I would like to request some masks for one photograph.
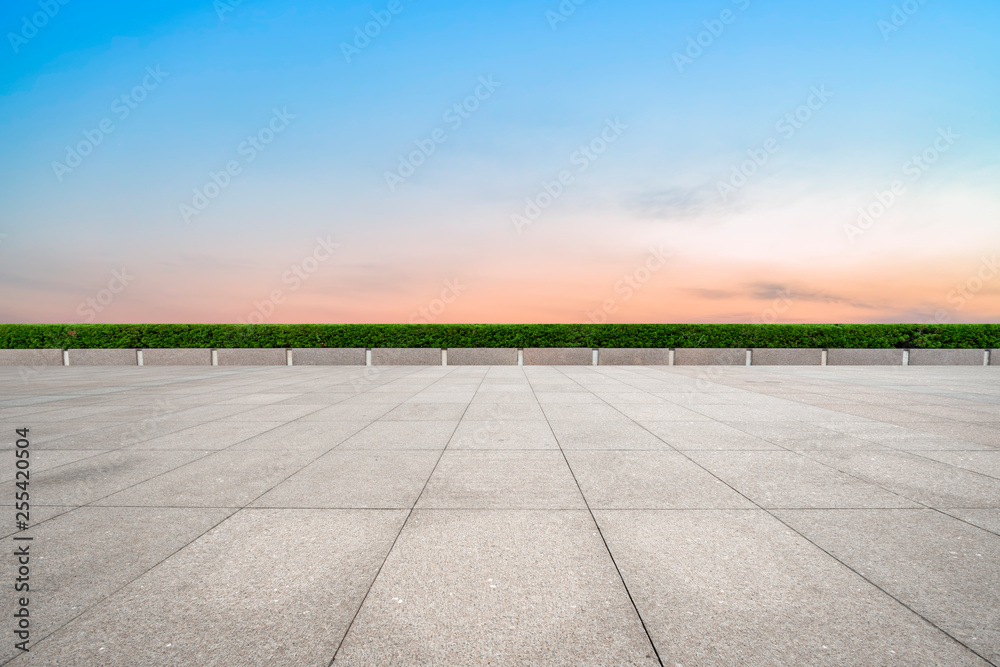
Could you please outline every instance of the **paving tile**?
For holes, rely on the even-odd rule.
[[[30,473],[37,473],[105,453],[105,451],[99,450],[32,450],[30,452]],[[0,471],[0,480],[5,481],[14,480],[16,476],[16,461],[14,449],[4,451],[0,459],[2,467]]]
[[[314,392],[303,393],[292,397],[284,399],[273,405],[317,405],[321,407],[328,407],[350,397],[354,396],[356,392],[340,392],[332,391]]]
[[[539,404],[545,405],[550,404],[605,404],[604,400],[594,394],[587,392],[553,392],[535,392],[534,396]]]
[[[367,421],[347,421],[313,422],[298,421],[282,425],[233,445],[228,449],[238,451],[258,449],[272,451],[282,450],[287,451],[311,451],[321,454],[337,446],[352,435],[360,431],[373,422]]]
[[[1000,537],[931,510],[891,510],[795,511],[789,510],[776,513],[796,530],[989,661],[1000,662],[1000,550]]]
[[[411,404],[438,403],[458,403],[467,404],[475,397],[475,390],[461,389],[463,390],[454,390],[428,391],[420,392],[407,399],[405,403]]]
[[[242,507],[301,469],[316,457],[312,452],[293,452],[249,450],[216,452],[98,501],[102,506],[165,506],[188,507]]]
[[[254,406],[254,408],[241,414],[250,417],[256,414],[265,407],[296,395],[295,393],[282,393],[260,392],[261,393],[244,394],[233,397],[219,402],[217,405],[243,405]]]
[[[468,509],[472,508],[499,509],[573,509],[585,507],[580,491],[561,452],[555,451],[460,451],[446,450],[415,506],[421,508]]]
[[[347,439],[340,445],[338,449],[444,449],[457,426],[457,421],[399,421],[383,422],[379,421],[371,424]]]
[[[949,509],[944,511],[948,514],[1000,536],[1000,510],[994,509]]]
[[[328,453],[305,467],[255,501],[252,506],[265,507],[338,508],[412,508],[440,456],[438,451],[386,451],[340,450]]]
[[[939,423],[926,423],[914,424],[914,427],[922,431],[951,438],[994,447],[1000,447],[1000,422],[992,422],[969,424],[951,421]]]
[[[367,392],[348,397],[337,403],[338,406],[345,407],[350,406],[354,407],[361,406],[367,406],[373,404],[387,404],[391,405],[390,409],[399,405],[417,396],[420,392],[415,390],[411,391],[383,391],[373,390]]]
[[[617,409],[605,404],[580,404],[550,403],[541,406],[546,418],[552,421],[583,420],[595,420],[599,419],[609,422],[630,422],[631,420]]]
[[[72,423],[80,423],[93,418],[102,423],[106,421],[110,415],[122,411],[122,407],[108,405],[65,406],[50,403],[44,405],[45,410],[40,410],[36,418],[40,421],[57,424],[61,422]],[[24,426],[24,417],[22,417],[19,427]],[[30,428],[30,423],[26,425]]]
[[[644,428],[630,421],[615,421],[593,419],[589,420],[553,420],[549,423],[561,447],[565,449],[625,449],[667,450],[671,447]]]
[[[231,511],[218,509],[120,508],[83,507],[61,515],[29,530],[32,540],[29,550],[37,556],[31,560],[30,606],[33,622],[31,630],[35,642],[48,635],[180,549],[229,515]],[[15,595],[5,595],[0,600],[0,614],[11,619],[15,610]],[[0,660],[6,660],[20,653],[10,641],[0,644]],[[3,561],[4,578],[9,581],[15,580],[15,559],[6,557]],[[3,542],[4,553],[12,553],[21,544],[8,537]]]
[[[940,509],[952,507],[961,508],[1000,508],[1000,480],[995,479],[904,452],[809,452],[809,456],[820,462],[908,498]]]
[[[545,420],[545,415],[538,404],[519,403],[513,404],[480,402],[470,404],[464,414],[463,419],[470,420],[491,420],[495,419],[529,421]]]
[[[132,446],[132,449],[178,449],[221,450],[281,426],[285,422],[233,421],[217,420],[171,433],[163,436],[146,440]]]
[[[661,406],[670,405],[676,407],[676,404],[670,402],[649,392],[625,391],[610,391],[599,389],[594,389],[596,395],[613,406],[618,407],[637,404],[647,404]]]
[[[558,449],[558,444],[548,423],[543,420],[501,420],[480,421],[464,419],[459,425],[449,444],[449,449]]]
[[[456,420],[461,419],[468,406],[466,403],[450,403],[446,404],[432,403],[424,404],[408,403],[396,407],[381,417],[381,421],[427,421]]]
[[[32,439],[32,449],[62,449],[66,450],[85,449],[105,450],[118,449],[182,430],[198,426],[200,422],[171,420],[144,420],[93,428],[82,428],[76,432],[63,434],[58,437],[49,438],[35,433]],[[44,434],[47,430],[43,427],[31,430]]]
[[[405,664],[448,665],[498,664],[593,665],[655,665],[659,664],[588,512],[584,511],[416,511],[405,527],[334,661],[334,665]]]
[[[248,405],[204,405],[200,406],[185,408],[168,413],[165,417],[167,419],[205,422],[226,417],[240,414],[249,411],[253,407]]]
[[[870,441],[881,444],[884,448],[902,451],[918,452],[953,451],[995,451],[995,448],[988,446],[941,436],[929,435],[912,432],[913,436],[905,438],[881,438],[877,437],[869,438]]]
[[[340,403],[311,413],[300,418],[302,422],[323,421],[344,421],[373,420],[378,419],[388,412],[393,409],[394,403],[385,404],[381,403],[369,402],[361,405],[347,404]]]
[[[475,395],[470,404],[470,409],[479,404],[514,406],[513,410],[525,404],[537,406],[538,401],[533,393],[527,392],[486,391],[480,390]]]
[[[795,452],[777,451],[691,451],[686,454],[699,464],[754,502],[765,508],[889,508],[920,507],[917,503],[824,465]]]
[[[321,410],[325,406],[313,405],[263,405],[233,416],[222,418],[219,423],[232,421],[243,422],[289,422]]]
[[[705,416],[694,410],[668,403],[664,402],[660,404],[647,404],[643,403],[617,404],[615,408],[630,419],[643,422],[650,421],[678,421],[683,422],[708,421]]]
[[[762,510],[731,511],[621,511],[594,511],[604,536],[664,664],[671,665],[730,664],[753,665],[912,665],[916,664],[985,665],[982,661],[925,621],[806,541]]]
[[[725,424],[713,421],[693,422],[667,422],[645,421],[641,425],[677,450],[764,450],[782,449],[778,445]]]
[[[789,444],[800,444],[806,442],[817,442],[850,437],[827,428],[787,419],[776,419],[771,422],[741,421],[725,421],[727,425],[749,434],[782,446]]]
[[[243,510],[32,649],[32,664],[92,665],[132,667],[138,665],[327,665],[337,647],[406,516],[405,510]]]
[[[920,453],[921,456],[967,470],[979,473],[993,478],[1000,479],[1000,451],[996,450],[989,451],[925,451]]]
[[[791,416],[777,411],[771,407],[761,406],[730,404],[716,404],[712,405],[691,406],[691,410],[708,418],[728,422],[736,421],[751,422],[769,422],[779,418],[791,418]]]
[[[566,451],[566,457],[590,507],[594,509],[631,509],[754,508],[752,503],[678,452],[666,451]]]
[[[776,438],[776,442],[788,450],[800,452],[848,450],[861,451],[882,451],[887,449],[900,448],[877,444],[868,439],[838,434],[828,434],[816,435],[804,433],[800,438],[793,435],[780,436]]]
[[[76,506],[89,503],[122,490],[205,456],[210,452],[189,450],[177,451],[114,451],[88,458],[33,475],[31,479],[31,502],[39,504]]]

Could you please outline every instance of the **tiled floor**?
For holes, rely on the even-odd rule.
[[[15,558],[2,558],[0,612],[6,620],[0,660],[17,665],[595,665],[1000,665],[1000,370],[992,368],[451,367],[99,368],[0,369],[0,413],[6,554],[31,535],[31,653],[19,655],[13,640]],[[14,534],[15,428],[31,429],[31,529]]]

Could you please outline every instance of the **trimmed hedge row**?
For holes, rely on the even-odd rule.
[[[273,324],[251,325],[206,324],[0,324],[0,349],[81,348],[245,348],[298,347],[520,347],[672,348],[695,347],[884,348],[1000,348],[1000,324],[659,324],[463,324],[459,325],[361,324]]]

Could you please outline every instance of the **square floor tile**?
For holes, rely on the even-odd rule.
[[[449,449],[445,451],[417,504],[418,508],[470,509],[475,508],[500,509],[573,509],[585,507],[580,491],[561,452],[555,451],[458,451]]]
[[[404,529],[336,657],[334,665],[410,664],[441,665],[513,664],[524,665],[658,665],[656,656],[588,512],[416,510]]]
[[[919,664],[982,665],[975,655],[764,512],[757,510],[729,511],[600,511],[595,512],[600,527],[664,664],[858,665]]]

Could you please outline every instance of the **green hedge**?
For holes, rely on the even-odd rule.
[[[469,324],[465,325],[356,324],[341,325],[309,324],[218,325],[212,324],[116,324],[58,325],[0,324],[0,349],[75,348],[175,348],[362,347],[627,347],[792,347],[865,348],[1000,348],[1000,324],[953,324],[931,325],[905,324],[561,324],[515,325]]]

